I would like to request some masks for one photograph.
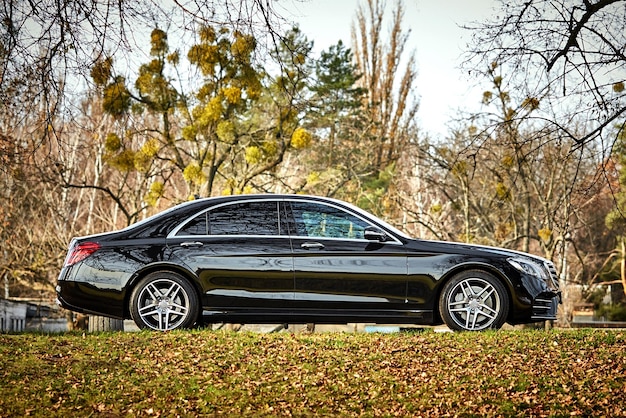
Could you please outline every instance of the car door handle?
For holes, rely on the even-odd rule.
[[[314,242],[306,242],[301,244],[301,248],[308,250],[312,250],[316,249],[319,250],[324,249],[324,245],[322,243]]]
[[[180,243],[180,246],[183,247],[198,247],[203,246],[203,243],[198,241],[187,241],[189,242],[184,242]]]

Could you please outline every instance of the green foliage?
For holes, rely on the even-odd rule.
[[[502,182],[497,182],[496,185],[496,195],[499,200],[507,201],[511,199],[511,192],[509,188]]]
[[[167,34],[162,30],[155,28],[151,33],[151,46],[150,55],[155,56],[161,56],[167,53],[169,49],[167,41]]]
[[[294,27],[282,37],[278,49],[272,53],[272,57],[276,60],[282,63],[281,73],[275,80],[272,87],[276,90],[283,92],[281,100],[279,104],[288,106],[291,101],[298,98],[298,95],[302,94],[307,86],[309,76],[312,74],[314,63],[311,58],[311,53],[313,46],[313,42],[308,40],[298,27]]]
[[[125,84],[125,78],[121,76],[117,76],[113,81],[104,88],[102,106],[105,111],[115,117],[120,117],[128,111],[131,105],[131,96]]]
[[[107,138],[105,162],[124,173],[135,170],[145,175],[147,186],[155,181],[154,175],[173,169],[179,173],[174,177],[161,176],[165,186],[177,177],[187,183],[189,194],[213,194],[215,179],[224,179],[221,188],[224,193],[237,193],[252,189],[249,183],[254,176],[272,177],[272,169],[282,162],[284,152],[306,153],[312,164],[312,172],[319,172],[330,181],[306,183],[310,186],[318,185],[326,189],[320,194],[332,193],[338,186],[353,196],[364,195],[378,207],[389,185],[378,184],[379,169],[372,170],[373,158],[366,142],[358,143],[364,138],[363,127],[367,126],[362,109],[365,90],[356,85],[360,77],[352,60],[352,52],[340,43],[323,52],[318,62],[310,56],[313,43],[296,27],[286,33],[271,57],[282,62],[280,74],[273,79],[255,67],[253,56],[256,50],[256,41],[252,36],[220,27],[203,26],[198,30],[198,42],[188,49],[186,57],[202,76],[202,82],[194,92],[180,92],[172,86],[181,84],[172,76],[180,58],[178,52],[170,52],[166,32],[157,28],[152,31],[150,39],[150,60],[139,67],[132,95],[123,78],[111,79],[112,60],[99,61],[92,71],[99,83],[108,82],[103,89],[104,111],[118,117],[127,114],[132,109],[138,120],[150,121],[148,127],[128,126],[124,135]],[[145,131],[150,131],[154,140],[145,145]],[[367,190],[364,194],[356,188],[363,179]],[[145,202],[154,204],[153,193],[148,193]],[[135,122],[128,117],[126,123]]]
[[[139,75],[135,82],[135,87],[139,94],[140,102],[150,110],[156,112],[167,112],[173,110],[176,106],[179,99],[179,94],[165,74],[165,68],[168,63],[176,63],[178,60],[176,56],[168,55],[169,49],[166,33],[159,29],[154,29],[151,34],[151,49],[150,53],[154,58],[149,63],[141,65],[139,69]]]
[[[119,151],[122,147],[122,143],[121,139],[117,134],[113,133],[109,133],[106,137],[105,142],[105,150],[108,152],[113,153]]]
[[[553,237],[553,232],[551,229],[547,228],[543,228],[538,230],[538,234],[541,239],[545,242],[548,243]]]
[[[156,181],[150,186],[150,189],[146,195],[144,199],[147,204],[151,206],[156,206],[159,199],[163,196],[164,192],[164,183]]]
[[[119,152],[114,154],[110,154],[105,156],[105,160],[112,166],[120,171],[125,173],[130,172],[135,170],[135,159],[136,153],[133,151],[128,149],[124,149]]]
[[[603,304],[599,306],[596,312],[596,317],[603,318],[608,321],[626,321],[626,304]]]
[[[141,148],[140,152],[144,155],[149,158],[154,158],[158,153],[160,148],[160,144],[159,143],[156,139],[152,138],[149,138],[144,144]]]
[[[110,57],[105,57],[107,58],[97,60],[90,72],[90,76],[91,76],[96,86],[101,87],[105,86],[111,77],[112,66],[113,64],[113,59]]]
[[[223,120],[217,124],[216,134],[220,141],[227,143],[233,143],[237,138],[237,134],[235,125],[231,121]]]
[[[248,164],[255,164],[259,162],[261,160],[262,156],[261,150],[256,146],[250,146],[246,148],[245,153],[245,159]]]
[[[314,103],[322,117],[329,118],[344,116],[361,107],[363,96],[366,92],[362,87],[357,86],[357,82],[361,77],[356,66],[353,62],[353,54],[351,50],[346,48],[340,40],[336,45],[331,46],[328,51],[323,51],[320,58],[316,63],[316,83],[310,88],[315,95]]]
[[[344,46],[341,41],[322,53],[315,67],[315,81],[311,87],[312,96],[310,110],[310,125],[314,133],[323,139],[319,144],[325,147],[320,151],[324,158],[322,164],[332,166],[336,164],[344,164],[349,155],[353,155],[355,146],[367,147],[366,143],[354,144],[354,139],[363,137],[363,127],[367,125],[363,109],[366,90],[357,84],[361,77],[355,64],[352,51]],[[362,164],[366,167],[371,164]]]
[[[38,335],[0,335],[0,416],[208,416],[282,416],[291,414],[328,416],[622,416],[625,402],[626,366],[623,360],[626,343],[626,333],[619,331],[540,331],[465,333],[365,334],[315,334],[311,335],[230,333],[202,330],[189,332]]]
[[[138,119],[124,119],[127,124],[125,135],[107,136],[105,147],[107,154],[105,159],[109,165],[123,172],[137,171],[145,177],[147,184],[159,184],[182,179],[187,183],[189,194],[197,194],[204,189],[206,194],[211,194],[214,181],[225,161],[230,162],[221,177],[232,177],[228,170],[238,172],[245,160],[245,150],[248,145],[263,147],[262,142],[246,133],[249,105],[260,97],[263,87],[261,83],[262,74],[255,69],[252,58],[256,47],[255,38],[238,31],[232,32],[224,28],[201,27],[198,34],[199,41],[188,50],[187,59],[203,76],[202,83],[196,92],[179,92],[174,86],[182,83],[171,75],[178,74],[179,52],[169,50],[167,33],[157,28],[152,31],[150,39],[150,60],[140,66],[134,85],[134,94],[129,91],[122,76],[111,80],[111,59],[97,62],[91,73],[97,84],[109,83],[103,87],[103,110],[117,117],[124,115],[132,108]],[[144,200],[151,205],[163,194],[152,190]],[[155,175],[175,171],[176,176],[164,175],[155,183]],[[283,147],[268,147],[267,157]],[[137,121],[147,126],[132,125]],[[146,140],[146,132],[150,132],[150,138]]]
[[[184,168],[183,175],[186,181],[191,184],[199,185],[205,182],[206,178],[200,166],[197,163],[193,162]]]
[[[320,59],[313,61],[314,67],[302,69],[315,75],[308,87],[310,96],[306,102],[306,115],[299,125],[311,133],[312,144],[304,148],[299,144],[310,141],[297,141],[298,131],[294,132],[293,148],[306,149],[308,175],[303,192],[340,197],[356,203],[364,192],[363,187],[372,177],[376,179],[378,169],[373,169],[373,146],[367,133],[368,125],[365,104],[366,91],[359,86],[360,75],[354,62],[353,53],[341,41],[321,53]]]
[[[299,127],[293,132],[291,140],[291,144],[294,148],[299,149],[306,148],[311,145],[312,137],[310,132],[303,128]]]
[[[187,55],[189,62],[197,67],[205,78],[205,84],[196,97],[205,102],[210,97],[225,93],[219,89],[237,89],[238,102],[242,92],[248,95],[248,98],[257,98],[261,88],[259,76],[252,63],[252,55],[256,48],[256,42],[252,36],[236,31],[231,35],[229,31],[224,28],[218,31],[211,27],[207,26],[200,29],[199,33],[200,43],[193,45]],[[229,93],[226,93],[228,103]]]
[[[377,173],[377,177],[366,178],[363,183],[362,189],[357,202],[358,206],[379,216],[383,216],[387,212],[388,206],[389,187],[391,186],[393,178],[395,174],[395,164],[391,164],[383,170]]]

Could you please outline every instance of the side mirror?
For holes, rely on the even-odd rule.
[[[364,238],[367,240],[373,241],[384,242],[388,240],[388,237],[386,233],[381,230],[377,228],[371,227],[367,227],[364,231]]]

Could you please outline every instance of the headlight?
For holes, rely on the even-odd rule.
[[[548,276],[545,270],[542,266],[527,259],[519,258],[509,258],[507,261],[520,272],[539,278],[543,280],[547,280]]]

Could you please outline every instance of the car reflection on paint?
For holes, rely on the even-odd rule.
[[[119,231],[72,239],[56,288],[59,304],[70,310],[122,319],[132,318],[141,329],[169,330],[219,322],[248,323],[341,323],[353,322],[434,325],[444,323],[454,330],[499,329],[505,322],[516,324],[555,319],[560,298],[555,269],[550,261],[529,254],[496,248],[411,238],[383,221],[352,205],[335,199],[296,195],[244,195],[203,199],[182,204]]]

